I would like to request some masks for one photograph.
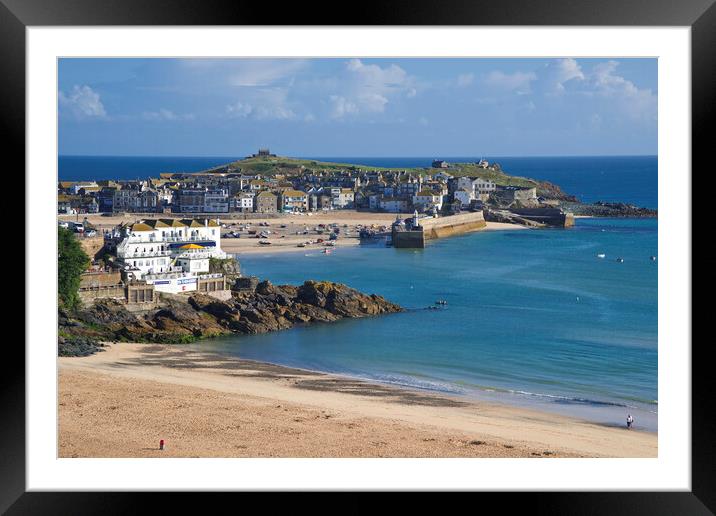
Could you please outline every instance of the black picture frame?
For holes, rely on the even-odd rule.
[[[716,103],[716,10],[713,0],[550,0],[483,0],[469,2],[415,0],[411,2],[384,1],[365,4],[349,16],[352,25],[466,25],[691,26],[692,118],[692,168],[707,174],[713,167],[711,131]],[[3,139],[16,159],[16,171],[25,167],[25,30],[27,26],[199,25],[345,25],[349,18],[336,16],[339,11],[335,4],[309,6],[304,3],[270,4],[262,2],[169,0],[162,1],[114,0],[0,0],[0,80],[2,84],[0,100]],[[640,514],[711,514],[716,508],[716,448],[713,443],[716,430],[711,413],[714,379],[708,354],[713,339],[692,340],[692,488],[690,492],[638,492],[483,494],[499,503],[501,512],[526,503],[531,513]],[[43,513],[60,514],[128,513],[140,512],[146,498],[159,496],[165,513],[174,502],[188,510],[191,506],[183,494],[73,493],[27,493],[25,487],[25,358],[23,348],[8,349],[9,339],[6,343],[0,398],[0,512],[11,514]],[[692,252],[692,271],[699,267],[698,285],[705,290],[713,283],[716,260]],[[705,315],[709,305],[693,302],[692,325],[697,313]],[[694,230],[704,224],[700,218],[692,217]]]

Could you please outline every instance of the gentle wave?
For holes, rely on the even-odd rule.
[[[638,409],[638,406],[620,402],[599,400],[576,396],[569,396],[534,392],[522,390],[471,384],[462,381],[450,382],[443,382],[432,380],[420,380],[416,376],[428,378],[426,375],[410,373],[410,376],[385,374],[367,375],[349,375],[353,377],[397,386],[444,393],[466,395],[471,390],[526,396],[549,401],[553,403],[564,404],[584,405],[598,407],[614,407]],[[649,405],[658,405],[658,400],[646,400],[631,398],[632,401]],[[459,383],[469,388],[458,387]],[[657,415],[658,411],[647,410]]]

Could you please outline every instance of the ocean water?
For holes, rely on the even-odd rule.
[[[111,156],[81,156],[59,155],[58,160],[58,176],[60,181],[75,181],[119,179],[129,180],[156,177],[161,173],[170,172],[196,172],[237,160],[237,157],[183,157]]]
[[[265,335],[228,337],[194,344],[201,348],[255,360],[344,374],[393,384],[503,402],[577,416],[608,425],[623,425],[628,412],[635,416],[637,428],[657,430],[657,262],[649,259],[657,253],[657,221],[653,219],[579,219],[575,228],[484,232],[433,241],[423,250],[395,249],[378,243],[354,248],[338,248],[328,255],[315,251],[240,257],[243,272],[281,284],[300,284],[306,279],[338,281],[365,292],[379,294],[410,309],[404,313],[301,327]],[[436,311],[425,309],[439,299],[447,300],[449,305]]]
[[[497,161],[507,173],[552,182],[561,186],[565,192],[578,196],[583,202],[607,201],[626,202],[651,208],[657,208],[657,156],[581,157],[484,157],[491,162]],[[100,179],[131,179],[155,177],[162,172],[195,172],[236,160],[239,157],[130,157],[96,156],[58,156],[59,179],[69,181]],[[426,157],[387,157],[377,158],[355,157],[308,157],[317,160],[360,164],[369,166],[405,168],[414,167],[429,167],[433,158]],[[451,162],[475,162],[483,156],[471,157],[438,157]]]

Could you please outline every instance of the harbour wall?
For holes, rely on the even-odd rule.
[[[465,233],[486,227],[486,223],[482,211],[429,219],[421,219],[420,223],[423,228],[424,238],[427,240],[447,237]]]
[[[396,248],[425,248],[425,240],[423,230],[415,230],[413,231],[393,231],[392,236],[392,245]]]
[[[392,242],[394,247],[399,248],[424,248],[426,240],[442,238],[466,233],[484,228],[486,224],[482,211],[469,213],[437,218],[425,218],[420,220],[421,229],[410,231],[393,231],[392,236]]]
[[[544,224],[548,226],[565,227],[574,226],[574,217],[573,213],[565,212],[558,208],[521,208],[508,210],[512,213],[527,219]]]

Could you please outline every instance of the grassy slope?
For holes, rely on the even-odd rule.
[[[415,174],[433,175],[442,169],[422,168],[397,168],[375,167],[343,163],[336,163],[297,159],[285,157],[262,157],[260,158],[250,158],[233,162],[207,171],[218,170],[228,166],[232,168],[240,168],[242,172],[268,175],[296,173],[298,168],[302,166],[307,169],[319,171],[342,170],[357,168],[364,170],[407,170]],[[477,176],[491,180],[500,185],[531,186],[536,186],[539,182],[526,178],[511,176],[503,172],[480,168],[473,164],[467,163],[459,163],[445,171],[454,176]]]

